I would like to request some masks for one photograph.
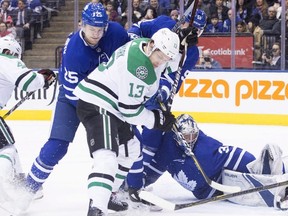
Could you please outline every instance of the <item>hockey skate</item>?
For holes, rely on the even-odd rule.
[[[16,215],[25,212],[28,208],[30,204],[33,200],[35,194],[31,192],[22,184],[16,181],[2,181],[1,184],[0,190],[1,196],[0,207],[5,210],[11,214]]]
[[[96,207],[92,207],[91,204],[92,206],[92,200],[90,200],[89,205],[88,213],[87,216],[104,216],[104,214],[101,210]]]
[[[131,204],[132,208],[136,209],[140,209],[144,211],[162,211],[162,208],[144,200],[139,197],[139,192],[141,191],[133,188],[130,188],[128,189],[129,197],[132,202]]]
[[[128,209],[128,203],[124,202],[119,200],[116,193],[112,193],[108,204],[108,212],[109,214],[118,213],[117,215],[119,215],[123,213],[123,215],[125,214]]]

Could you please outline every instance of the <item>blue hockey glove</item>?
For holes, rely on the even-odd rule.
[[[145,103],[145,107],[150,110],[161,109],[160,103],[165,103],[167,101],[168,97],[168,95],[166,91],[162,89],[160,89]]]

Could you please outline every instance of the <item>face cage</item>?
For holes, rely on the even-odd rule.
[[[198,138],[199,133],[190,133],[188,134],[183,134],[184,137],[186,141],[191,147],[192,150],[194,146],[194,145],[196,142]]]
[[[10,51],[12,50],[7,49],[3,49],[2,54],[13,56],[20,59],[22,57],[17,54],[19,53],[14,52],[16,53],[12,52]]]

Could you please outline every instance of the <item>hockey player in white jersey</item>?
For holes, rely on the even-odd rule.
[[[179,39],[177,34],[164,27],[154,34],[151,39],[143,38],[134,40],[117,49],[113,54],[108,63],[99,65],[88,77],[81,81],[73,92],[79,99],[77,106],[77,114],[79,119],[86,129],[88,145],[90,153],[94,160],[93,167],[88,179],[88,193],[90,200],[90,206],[88,212],[88,216],[107,215],[107,205],[111,192],[117,167],[117,159],[119,140],[118,136],[119,130],[125,122],[135,125],[144,125],[149,128],[156,128],[164,131],[170,130],[175,121],[174,116],[169,112],[163,112],[160,110],[147,110],[144,105],[146,99],[154,95],[158,88],[161,74],[167,62],[175,58],[179,53]]]
[[[54,72],[48,69],[43,69],[36,72],[27,68],[25,64],[21,59],[22,52],[21,47],[16,40],[8,36],[0,38],[0,109],[6,106],[16,86],[20,90],[31,92],[42,88],[47,89],[52,84],[56,77]],[[12,133],[10,129],[2,117],[0,117],[0,193],[0,205],[2,206],[3,203],[9,201],[9,199],[13,199],[5,189],[11,187],[20,176],[22,172],[20,161],[16,148],[14,145],[15,142]]]

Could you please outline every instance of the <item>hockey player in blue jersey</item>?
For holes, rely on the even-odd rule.
[[[130,40],[126,31],[119,23],[108,21],[108,17],[102,4],[98,3],[88,3],[84,8],[82,12],[82,28],[68,37],[63,50],[62,62],[59,71],[59,79],[60,83],[59,92],[53,117],[53,121],[50,136],[47,142],[45,143],[33,164],[27,178],[27,185],[28,191],[32,194],[39,190],[39,189],[52,172],[55,165],[64,157],[67,152],[69,145],[73,140],[79,125],[79,120],[76,113],[76,104],[78,100],[72,93],[77,84],[94,70],[101,62],[107,62],[115,50],[126,43]],[[109,204],[109,208],[113,210],[127,210],[127,203],[116,202],[115,198],[111,196]],[[127,133],[124,138],[130,139],[133,135],[128,124],[124,133]],[[31,202],[27,201],[27,204],[22,204],[21,209],[26,210]]]
[[[207,176],[213,181],[222,183],[222,171],[227,174],[223,176],[226,185],[235,185],[239,186],[239,179],[243,178],[241,184],[245,189],[260,186],[255,183],[270,184],[277,181],[282,178],[287,168],[282,164],[281,151],[276,145],[266,145],[261,154],[260,159],[256,159],[252,154],[240,148],[233,146],[227,146],[215,139],[205,134],[202,130],[198,128],[197,124],[191,116],[187,114],[181,114],[176,120],[178,129],[183,135],[190,148],[193,152]],[[129,190],[129,195],[131,200],[137,203],[142,202],[138,195],[140,189],[153,183],[166,171],[182,186],[189,191],[191,191],[196,198],[200,199],[204,199],[222,194],[222,192],[216,190],[209,186],[195,164],[194,160],[189,156],[185,154],[187,146],[183,146],[182,140],[177,137],[173,131],[159,134],[157,130],[150,130],[144,127],[142,132],[143,156],[143,163],[135,162],[127,177],[127,183]],[[235,198],[231,200],[236,203],[243,204],[268,206],[273,207],[277,202],[280,207],[279,201],[288,195],[282,192],[286,189],[282,187],[282,191],[274,191],[270,196],[257,193],[251,197],[248,197],[246,202],[244,198]],[[265,154],[269,152],[271,159],[267,161]],[[276,203],[276,197],[280,194],[281,196]],[[271,174],[275,177],[266,177],[267,174]],[[236,175],[238,176],[237,181],[234,180]],[[283,177],[287,181],[287,175]]]

